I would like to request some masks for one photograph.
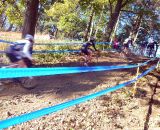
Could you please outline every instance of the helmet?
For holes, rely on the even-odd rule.
[[[34,41],[34,37],[32,35],[28,34],[26,34],[25,37],[26,40],[29,40]]]

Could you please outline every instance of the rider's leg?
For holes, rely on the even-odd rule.
[[[93,55],[93,51],[89,49],[88,52],[87,57],[88,55],[88,62],[91,62],[92,60]]]
[[[84,66],[88,66],[88,55],[86,53],[84,56]]]

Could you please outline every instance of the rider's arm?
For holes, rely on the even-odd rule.
[[[31,43],[28,41],[26,41],[26,43],[23,48],[23,52],[25,55],[25,57],[30,58],[28,59],[32,60],[32,56],[30,52],[30,48],[32,43]]]

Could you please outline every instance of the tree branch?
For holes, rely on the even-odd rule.
[[[111,11],[110,16],[111,16],[113,11],[112,10],[112,4],[111,0],[109,0],[109,3],[110,13]]]
[[[128,0],[127,0],[122,4],[122,8],[130,1]]]

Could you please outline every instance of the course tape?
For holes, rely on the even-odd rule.
[[[82,51],[79,50],[43,50],[39,51],[33,51],[32,53],[36,54],[43,53],[78,53]],[[0,54],[2,54],[6,53],[6,51],[0,51]]]
[[[155,59],[152,59],[147,61],[146,62],[133,65],[114,66],[100,66],[84,67],[61,67],[45,68],[0,68],[0,79],[9,78],[25,77],[36,76],[43,76],[50,75],[67,74],[79,73],[86,72],[92,72],[112,70],[121,69],[125,69],[134,68],[145,65],[149,62]]]
[[[84,42],[80,43],[37,43],[33,45],[52,45],[50,46],[59,45],[82,45]],[[109,42],[96,42],[96,44],[112,44]]]
[[[4,43],[13,44],[16,42],[12,42],[4,40],[0,40],[0,42]]]
[[[33,53],[76,53],[81,51],[79,50],[44,50],[40,51],[33,51]]]
[[[84,43],[73,43],[69,42],[71,43],[38,43],[34,44],[35,46],[38,45],[47,45],[49,46],[60,45],[58,46],[65,45],[63,46],[67,45],[65,46],[70,45],[82,45]]]
[[[32,120],[42,116],[46,116],[45,115],[53,113],[66,108],[79,104],[84,102],[95,98],[106,94],[110,92],[112,92],[122,88],[130,84],[135,82],[136,81],[140,78],[144,76],[150,72],[150,71],[154,70],[156,66],[153,66],[148,69],[148,70],[141,74],[137,77],[131,80],[129,80],[129,81],[115,86],[111,88],[108,88],[98,92],[85,96],[75,99],[53,106],[39,110],[25,114],[15,117],[0,121],[0,129],[7,128],[10,126],[12,126],[26,122],[30,120]]]
[[[75,43],[69,42],[71,43],[37,43],[33,45],[48,45],[52,46],[57,45],[61,46],[62,45],[78,45],[78,44],[82,45],[84,43]],[[0,42],[4,43],[13,44],[19,44],[21,43],[14,42],[3,40],[0,39]],[[96,44],[112,44],[109,42],[96,42]]]

